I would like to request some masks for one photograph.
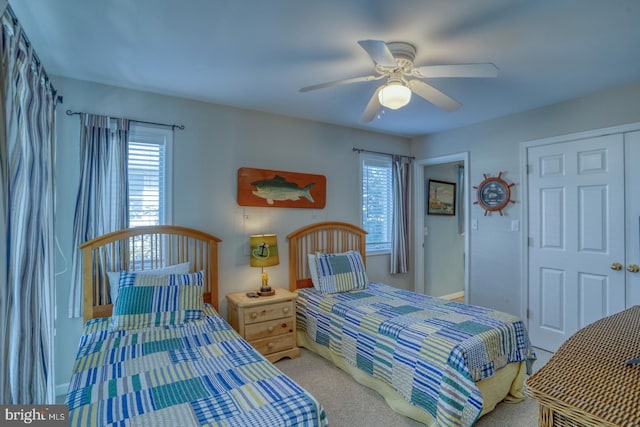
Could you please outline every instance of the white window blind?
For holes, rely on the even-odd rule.
[[[363,227],[368,233],[366,237],[366,246],[367,252],[378,251],[389,251],[391,247],[393,204],[392,166],[390,157],[365,154],[360,154],[361,158],[362,202],[362,221]]]
[[[128,153],[129,205],[129,227],[166,224],[170,222],[169,214],[170,210],[170,192],[168,175],[170,170],[168,159],[168,154],[172,135],[170,130],[136,125],[130,132]]]

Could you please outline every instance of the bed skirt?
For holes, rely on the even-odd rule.
[[[297,330],[297,347],[303,347],[325,358],[341,369],[348,373],[358,382],[382,395],[389,406],[396,412],[420,422],[428,426],[436,426],[436,421],[430,414],[407,401],[391,387],[381,380],[374,378],[346,361],[344,357],[326,347],[319,344],[310,339],[305,330]],[[490,412],[502,401],[510,403],[519,403],[525,399],[524,384],[526,378],[527,362],[513,362],[498,370],[495,375],[490,378],[476,382],[484,401],[480,417]]]

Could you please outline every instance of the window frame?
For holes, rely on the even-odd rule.
[[[366,247],[366,255],[378,255],[391,253],[392,242],[391,244],[393,220],[393,188],[392,165],[392,159],[386,155],[371,153],[360,153],[359,160],[359,180],[360,222],[362,228],[369,232],[366,226],[364,216],[365,211],[364,200],[364,190],[365,170],[368,165],[376,163],[383,164],[389,168],[389,200],[389,206],[387,214],[387,232],[389,236],[389,240],[388,244],[374,243],[370,244],[367,240]],[[370,247],[376,245],[378,247]]]

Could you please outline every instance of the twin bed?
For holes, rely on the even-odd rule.
[[[70,426],[182,426],[327,426],[325,410],[314,397],[285,375],[240,337],[218,313],[218,238],[192,229],[172,226],[159,226],[124,230],[100,237],[82,245],[85,325],[73,370],[66,402],[69,406]],[[118,290],[115,304],[111,304],[109,276],[114,272]],[[186,271],[175,272],[186,264]]]
[[[220,238],[183,227],[162,226],[123,230],[97,238],[83,245],[83,265],[85,328],[74,367],[67,398],[71,426],[100,425],[324,426],[329,424],[322,404],[260,355],[218,315],[218,277],[217,248]],[[468,426],[495,407],[499,401],[522,401],[527,362],[534,358],[523,323],[518,319],[504,313],[416,294],[368,281],[365,269],[365,231],[347,223],[325,222],[301,228],[289,235],[290,289],[297,292],[298,345],[318,353],[353,375],[356,380],[380,392],[394,410],[429,425]],[[119,292],[113,305],[111,292],[117,280]],[[173,271],[179,265],[186,266],[186,271]]]
[[[330,222],[308,225],[288,235],[289,247],[290,289],[298,292],[297,307],[297,344],[321,355],[352,375],[357,381],[379,392],[394,410],[428,425],[449,426],[468,426],[493,409],[500,401],[519,402],[524,399],[524,380],[535,355],[531,347],[525,325],[519,318],[501,312],[419,294],[368,281],[365,269],[365,230],[347,223]],[[309,266],[314,258],[317,264],[315,269]]]

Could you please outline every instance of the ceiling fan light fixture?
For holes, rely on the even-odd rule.
[[[380,104],[390,109],[396,110],[408,104],[411,98],[411,90],[406,86],[400,82],[389,82],[379,91],[378,96]]]

